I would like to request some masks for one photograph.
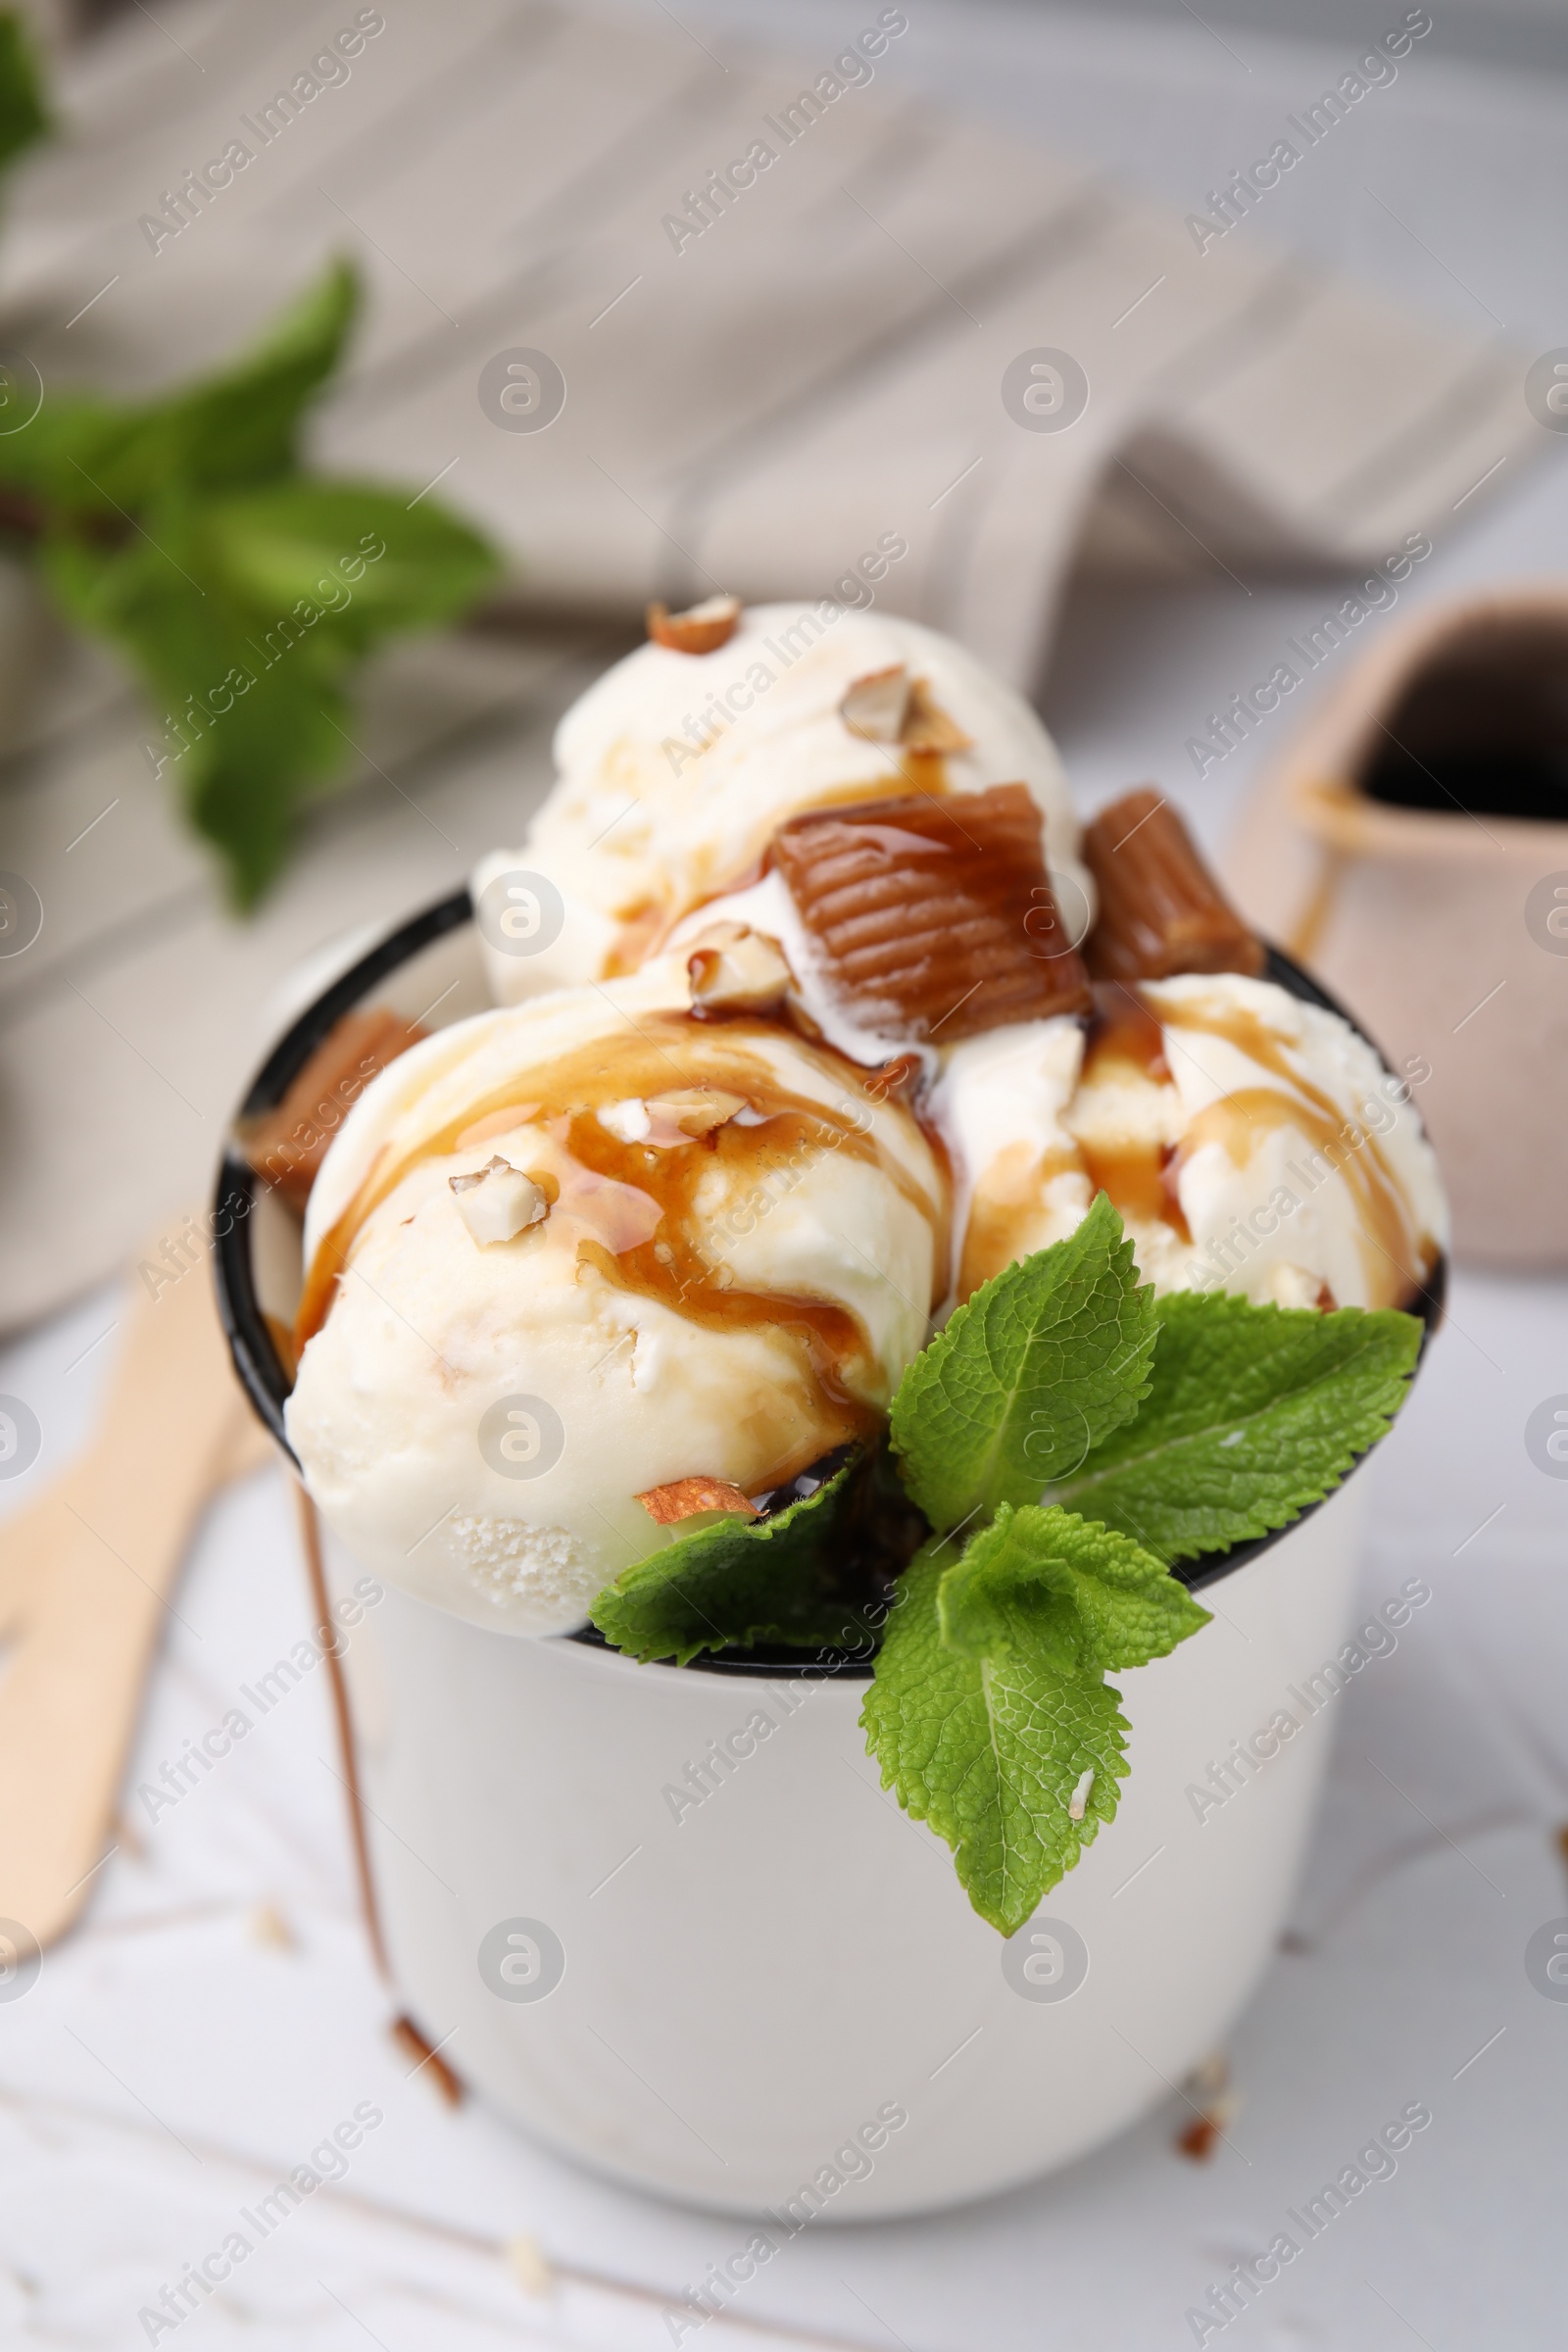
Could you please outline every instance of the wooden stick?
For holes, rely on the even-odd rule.
[[[361,1903],[374,1963],[383,1979],[391,1978],[377,1908],[360,1794],[357,1752],[346,1682],[334,1638],[316,1507],[302,1484],[294,1483],[307,1576],[318,1638],[325,1653],[336,1728],[348,1797],[348,1813]]]

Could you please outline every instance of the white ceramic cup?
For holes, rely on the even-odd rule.
[[[1010,1943],[972,1913],[946,1846],[884,1792],[858,1725],[864,1677],[787,1680],[639,1664],[606,1648],[494,1633],[391,1588],[353,1631],[346,1659],[373,1885],[394,1981],[419,2030],[468,2083],[542,2140],[629,2183],[739,2213],[859,2220],[955,2205],[1075,2159],[1154,2105],[1220,2042],[1270,1962],[1311,1826],[1335,1716],[1324,1669],[1347,1637],[1363,1481],[1354,1480],[1208,1594],[1215,1620],[1167,1658],[1117,1678],[1132,1733],[1119,1814]],[[1217,1800],[1211,1771],[1261,1732],[1276,1755],[1229,1773],[1234,1792]],[[327,1538],[328,1587],[346,1594],[363,1571]],[[1300,1722],[1287,1741],[1266,1731],[1281,1712]],[[691,1765],[705,1766],[710,1790],[695,1801]]]
[[[343,1663],[374,1902],[400,1999],[428,2043],[480,2094],[550,2145],[628,2183],[794,2229],[809,2218],[870,2220],[975,2199],[1076,2158],[1153,2106],[1222,2040],[1271,1959],[1310,1830],[1336,1713],[1330,1690],[1351,1608],[1365,1478],[1357,1472],[1326,1504],[1202,1585],[1215,1620],[1163,1660],[1116,1678],[1132,1732],[1118,1816],[1008,1943],[972,1912],[946,1846],[884,1792],[858,1723],[868,1669],[761,1671],[754,1661],[647,1666],[574,1639],[527,1639],[474,1624],[408,1591],[384,1587],[348,1637]],[[233,1153],[220,1187],[219,1295],[240,1373],[278,1437],[286,1380],[267,1329],[291,1319],[300,1282],[298,1225]],[[471,925],[458,901],[412,925],[335,983],[275,1052],[246,1107],[262,1110],[343,1009],[369,1001],[412,1014],[438,1000],[451,1019],[484,1002]],[[365,1570],[323,1530],[325,1584],[348,1605]]]

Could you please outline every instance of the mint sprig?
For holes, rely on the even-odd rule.
[[[1403,1399],[1421,1347],[1421,1326],[1414,1317],[1392,1310],[1299,1310],[1254,1305],[1231,1295],[1176,1293],[1155,1302],[1158,1331],[1150,1390],[1134,1421],[1103,1438],[1073,1475],[1049,1490],[1053,1499],[1126,1532],[1170,1561],[1187,1560],[1281,1529],[1339,1485],[1357,1456],[1381,1440]]]
[[[497,556],[478,534],[427,498],[413,506],[408,489],[311,475],[301,453],[306,415],[340,364],[360,303],[356,272],[335,263],[251,352],[210,376],[157,400],[118,405],[89,394],[48,393],[30,424],[0,438],[0,534],[34,551],[45,584],[69,619],[110,642],[138,673],[152,700],[145,751],[154,772],[176,791],[190,822],[219,852],[233,902],[250,906],[282,867],[304,808],[351,763],[355,727],[344,688],[354,667],[391,633],[448,621],[463,612],[497,576]]]
[[[767,1517],[750,1521],[733,1513],[662,1545],[599,1594],[590,1613],[592,1622],[616,1647],[645,1662],[672,1658],[681,1665],[705,1650],[770,1642],[802,1646],[852,1646],[867,1633],[853,1604],[834,1592],[830,1546],[847,1519],[857,1463],[851,1460],[813,1493]]]
[[[906,1371],[892,1405],[890,1434],[902,1482],[934,1530],[899,1580],[860,1720],[886,1788],[953,1848],[957,1874],[977,1912],[1006,1936],[1017,1930],[1116,1812],[1128,1730],[1109,1674],[1154,1663],[1209,1621],[1169,1565],[1277,1530],[1327,1494],[1390,1425],[1420,1350],[1420,1323],[1395,1311],[1289,1311],[1223,1295],[1154,1297],[1140,1283],[1119,1216],[1103,1194],[1070,1238],[1007,1268],[958,1311]],[[842,1643],[852,1610],[834,1584],[850,1541],[850,1471],[772,1520],[709,1526],[652,1554],[594,1604],[594,1623],[634,1656],[689,1658],[705,1648],[765,1641]]]
[[[861,1716],[869,1747],[904,1807],[949,1841],[973,1907],[1005,1935],[1019,1927],[1115,1810],[1126,1728],[1105,1672],[1152,1663],[1208,1621],[1167,1565],[1284,1526],[1329,1491],[1389,1426],[1420,1348],[1420,1324],[1396,1312],[1290,1312],[1224,1296],[1153,1298],[1138,1287],[1119,1218],[1103,1194],[1069,1240],[1008,1268],[974,1298],[906,1373],[892,1409],[901,1472],[940,1531],[906,1577]],[[1093,1770],[1079,1820],[1070,1801]]]
[[[892,1406],[891,1435],[904,1484],[937,1530],[946,1533],[980,1511],[1037,1498],[1048,1481],[1076,1467],[1092,1447],[1136,1412],[1155,1336],[1152,1291],[1138,1284],[1132,1247],[1108,1199],[1102,1193],[1071,1237],[1004,1269],[964,1303],[906,1373]]]

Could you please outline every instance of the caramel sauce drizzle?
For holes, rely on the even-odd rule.
[[[1368,1296],[1374,1304],[1402,1305],[1427,1283],[1439,1253],[1433,1238],[1415,1233],[1377,1134],[1356,1122],[1362,1140],[1352,1145],[1345,1133],[1348,1120],[1331,1099],[1289,1062],[1283,1042],[1250,1009],[1236,1004],[1217,1011],[1169,1004],[1162,1009],[1166,1027],[1220,1036],[1278,1080],[1280,1088],[1247,1087],[1218,1099],[1192,1121],[1176,1156],[1177,1168],[1206,1141],[1220,1141],[1237,1167],[1245,1165],[1265,1133],[1284,1127],[1296,1127],[1307,1139],[1307,1155],[1320,1152],[1349,1187],[1357,1213],[1357,1239],[1367,1279]]]
[[[1010,1145],[994,1162],[971,1208],[956,1294],[966,1299],[987,1276],[1034,1246],[1046,1187],[1057,1174],[1082,1171],[1130,1223],[1165,1223],[1188,1245],[1193,1240],[1176,1189],[1183,1164],[1203,1143],[1218,1141],[1238,1167],[1245,1166],[1264,1135],[1288,1126],[1305,1138],[1305,1156],[1318,1152],[1346,1179],[1354,1200],[1368,1297],[1374,1304],[1404,1306],[1428,1282],[1440,1251],[1431,1237],[1415,1234],[1378,1137],[1367,1128],[1352,1149],[1345,1132],[1347,1120],[1331,1099],[1290,1064],[1283,1042],[1256,1015],[1242,1007],[1163,1006],[1157,1015],[1133,984],[1098,982],[1088,1028],[1080,1085],[1111,1075],[1118,1061],[1157,1085],[1171,1081],[1165,1032],[1183,1029],[1225,1037],[1279,1084],[1248,1086],[1218,1099],[1190,1122],[1181,1146],[1128,1144],[1108,1150],[1079,1139],[1042,1153],[1023,1144]]]
[[[1112,1149],[1079,1138],[1079,1154],[1094,1191],[1103,1190],[1125,1219],[1143,1224],[1167,1223],[1188,1245],[1193,1240],[1176,1189],[1179,1155],[1169,1145],[1131,1142]],[[1113,1075],[1118,1063],[1159,1086],[1171,1081],[1160,1021],[1131,985],[1097,981],[1080,1084]]]
[[[789,1336],[819,1398],[822,1417],[797,1469],[831,1446],[869,1436],[883,1416],[852,1393],[845,1375],[871,1356],[859,1319],[838,1304],[804,1297],[745,1290],[704,1254],[695,1194],[715,1159],[731,1173],[736,1213],[764,1217],[774,1198],[788,1198],[792,1164],[828,1147],[880,1167],[928,1219],[934,1205],[914,1181],[857,1121],[864,1084],[872,1075],[829,1053],[799,1048],[845,1081],[845,1114],[791,1092],[749,1044],[778,1031],[759,1018],[702,1024],[702,1070],[690,1069],[693,1029],[688,1014],[639,1015],[638,1027],[528,1071],[466,1105],[462,1113],[396,1157],[384,1149],[313,1258],[294,1332],[298,1350],[323,1326],[370,1215],[416,1165],[509,1133],[518,1134],[519,1159],[554,1179],[560,1190],[553,1211],[578,1223],[577,1260],[621,1290],[656,1299],[708,1330],[775,1327]],[[704,1136],[662,1148],[617,1138],[595,1116],[598,1107],[632,1097],[655,1097],[697,1082],[744,1095],[762,1115],[755,1124],[732,1119]]]

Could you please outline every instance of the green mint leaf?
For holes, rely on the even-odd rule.
[[[828,1566],[829,1541],[851,1508],[851,1483],[858,1465],[852,1459],[812,1494],[764,1519],[749,1521],[732,1514],[676,1539],[622,1574],[593,1604],[590,1621],[618,1648],[644,1662],[673,1657],[682,1666],[703,1650],[775,1642],[801,1646],[853,1646],[868,1638],[870,1629],[844,1598],[835,1598]]]
[[[975,1909],[1005,1936],[1016,1932],[1116,1811],[1118,1782],[1127,1772],[1119,1693],[1102,1680],[1106,1667],[1137,1667],[1164,1654],[1210,1620],[1162,1565],[1126,1537],[1061,1510],[1004,1505],[953,1565],[951,1539],[933,1539],[902,1581],[861,1720],[887,1788],[953,1846],[958,1875]],[[1070,1816],[1073,1797],[1088,1770],[1094,1773],[1079,1821]]]
[[[255,347],[226,368],[145,412],[146,424],[167,437],[181,474],[194,488],[219,488],[268,480],[293,469],[299,463],[299,435],[305,410],[323,388],[340,362],[361,304],[359,275],[350,263],[337,261],[274,323]]]
[[[25,490],[42,502],[47,524],[112,543],[135,532],[136,523],[172,494],[243,489],[296,473],[304,414],[339,363],[359,306],[359,280],[350,267],[335,263],[250,352],[218,373],[146,403],[113,403],[91,394],[52,391],[26,429],[0,437],[0,482]]]
[[[944,1580],[938,1599],[943,1644],[966,1658],[991,1659],[1008,1648],[1031,1645],[1060,1670],[1129,1668],[1149,1664],[1211,1620],[1158,1559],[1122,1533],[1055,1507],[1004,1505],[991,1525],[975,1537]]]
[[[1037,1499],[1048,1482],[1075,1469],[1089,1449],[1137,1411],[1155,1336],[1151,1291],[1138,1285],[1132,1246],[1108,1198],[1102,1193],[1072,1236],[1003,1270],[962,1305],[906,1373],[892,1406],[891,1434],[905,1485],[936,1530],[953,1531],[981,1509]]]
[[[0,11],[0,172],[10,167],[20,154],[53,128],[44,98],[41,73],[24,20],[17,10]]]
[[[1102,1438],[1078,1470],[1051,1489],[1050,1498],[1123,1531],[1169,1562],[1191,1558],[1280,1529],[1340,1483],[1357,1457],[1382,1438],[1403,1399],[1422,1341],[1418,1320],[1395,1310],[1293,1310],[1255,1305],[1227,1294],[1175,1293],[1156,1301],[1158,1330],[1150,1390],[1135,1422]]]
[[[274,877],[288,854],[300,808],[351,762],[354,722],[343,692],[353,665],[392,631],[456,616],[495,575],[495,557],[476,533],[429,503],[406,514],[406,500],[376,487],[302,479],[217,500],[194,500],[174,490],[148,512],[148,528],[110,544],[65,531],[44,542],[44,572],[63,610],[82,627],[109,639],[140,673],[150,692],[148,755],[165,784],[177,790],[192,824],[221,853],[233,901],[248,906]]]
[[[404,491],[353,480],[294,478],[204,503],[201,525],[208,560],[236,601],[273,619],[294,613],[301,603],[329,623],[333,643],[364,653],[391,632],[444,622],[467,609],[496,578],[497,559],[486,541],[437,504],[424,501],[411,513]],[[296,615],[312,633],[316,625],[308,611]]]
[[[1125,1723],[1099,1667],[1059,1663],[1073,1646],[1054,1603],[989,1604],[1006,1630],[991,1653],[974,1657],[944,1644],[940,1599],[952,1542],[938,1537],[917,1555],[901,1581],[860,1718],[870,1751],[906,1812],[929,1825],[954,1850],[956,1873],[975,1910],[1005,1936],[1017,1931],[1116,1809],[1116,1782],[1125,1775]],[[1095,1774],[1080,1822],[1068,1810],[1084,1774]]]

